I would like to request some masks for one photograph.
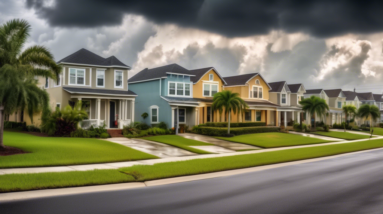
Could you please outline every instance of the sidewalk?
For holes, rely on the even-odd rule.
[[[18,168],[0,169],[0,174],[29,173],[57,172],[76,171],[83,171],[99,169],[117,169],[123,167],[129,167],[135,165],[153,165],[153,164],[169,162],[191,160],[198,159],[211,158],[233,156],[260,153],[275,151],[293,149],[299,148],[314,147],[332,145],[337,144],[352,143],[357,142],[366,141],[366,139],[357,140],[349,141],[345,140],[332,143],[317,144],[297,146],[268,149],[240,152],[231,153],[213,154],[189,156],[177,157],[173,157],[162,159],[156,159],[137,161],[132,161],[109,163],[92,164],[84,165],[65,166],[47,167]],[[379,136],[370,140],[383,139],[383,136]]]
[[[363,132],[359,131],[354,131],[346,130],[346,132],[354,134],[365,135],[371,136],[369,135],[371,134]],[[330,131],[343,132],[344,132],[344,130],[338,129],[330,129]],[[380,137],[380,135],[371,135],[374,137]]]

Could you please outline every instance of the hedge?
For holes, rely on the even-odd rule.
[[[231,128],[230,130],[230,134],[236,135],[249,134],[255,133],[274,132],[279,132],[281,128],[277,127],[243,127],[241,128]],[[227,135],[227,128],[213,127],[194,126],[196,127],[193,128],[193,132],[199,134],[214,136],[223,136]]]
[[[8,121],[4,121],[4,128],[7,129],[15,129],[26,130],[26,123],[24,122],[18,122]]]
[[[266,123],[264,122],[242,122],[240,123],[230,123],[230,126],[233,127],[247,127],[262,126],[266,126]],[[218,122],[214,123],[212,122],[208,122],[204,124],[199,125],[205,127],[227,127],[228,125],[228,123],[226,122]]]

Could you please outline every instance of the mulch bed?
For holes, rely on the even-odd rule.
[[[6,146],[3,147],[5,147],[5,151],[4,149],[0,149],[0,156],[6,156],[20,154],[28,153],[26,152],[25,152],[22,150],[18,148]]]

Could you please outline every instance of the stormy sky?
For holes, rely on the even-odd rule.
[[[113,55],[132,67],[132,75],[145,68],[150,68],[172,63],[177,63],[189,69],[213,66],[224,76],[255,72],[260,72],[269,82],[285,80],[291,83],[302,83],[308,88],[342,88],[348,90],[383,92],[383,61],[382,50],[383,28],[383,1],[317,0],[312,1],[276,0],[265,1],[249,0],[146,0],[121,1],[117,0],[0,0],[0,24],[15,18],[27,19],[32,26],[31,36],[26,47],[32,45],[43,45],[51,49],[57,61],[79,49],[85,48],[105,57]]]

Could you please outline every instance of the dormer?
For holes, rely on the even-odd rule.
[[[288,86],[291,92],[291,105],[298,106],[300,106],[299,102],[304,98],[304,94],[306,93],[306,89],[305,89],[304,85],[299,83],[300,84],[288,84]]]
[[[291,92],[286,82],[287,81],[279,81],[281,82],[277,82],[269,83],[272,89],[268,92],[270,92],[270,100],[275,103],[282,106],[289,106],[291,102]]]
[[[191,77],[191,81],[193,82],[193,90],[194,92],[193,97],[196,98],[211,98],[217,93],[222,91],[223,87],[226,83],[215,68],[213,67],[209,67],[205,68],[190,70],[190,74],[193,74],[193,77]]]

